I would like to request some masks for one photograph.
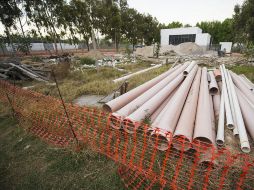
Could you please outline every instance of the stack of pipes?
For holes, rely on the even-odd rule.
[[[213,70],[208,72],[206,68],[199,68],[196,61],[191,61],[178,66],[149,81],[121,96],[105,104],[104,109],[111,112],[111,126],[116,129],[123,128],[126,132],[131,133],[142,127],[142,122],[149,117],[150,127],[149,129],[151,137],[157,137],[160,142],[156,142],[158,150],[166,151],[171,143],[176,149],[186,151],[193,148],[196,149],[195,144],[214,145],[211,147],[223,146],[225,142],[225,126],[232,131],[236,138],[239,138],[240,146],[241,150],[246,153],[250,152],[250,145],[248,137],[248,132],[253,140],[254,138],[254,128],[251,116],[254,116],[254,85],[243,75],[238,75],[226,69],[224,65],[220,65],[220,69]]]

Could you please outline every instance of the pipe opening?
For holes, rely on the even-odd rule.
[[[234,130],[234,125],[232,124],[227,124],[227,128],[232,130],[233,128]]]
[[[133,134],[135,132],[136,128],[134,122],[128,119],[125,119],[123,122],[122,126],[124,130],[128,133]]]
[[[217,145],[219,146],[223,146],[224,145],[224,141],[219,139],[217,140],[216,141]]]
[[[153,134],[152,137],[152,143],[158,150],[165,151],[169,149],[170,147],[169,148],[169,143],[168,139],[164,136],[159,134]],[[159,141],[157,143],[156,145],[156,141]],[[158,140],[157,139],[158,137]]]
[[[218,88],[214,87],[211,87],[209,91],[211,93],[209,94],[216,95],[218,92]]]
[[[117,117],[113,115],[111,115],[110,118],[110,126],[115,129],[121,129],[121,121],[120,117]]]
[[[187,76],[189,74],[188,71],[184,71],[183,74],[185,76]]]
[[[103,110],[107,112],[112,112],[112,110],[110,106],[106,104],[103,105]]]
[[[175,148],[180,151],[182,150],[185,151],[189,150],[191,147],[191,145],[189,139],[182,135],[177,135],[173,138],[173,142],[172,143],[174,148]]]
[[[250,153],[250,148],[248,147],[242,147],[241,150],[245,153]]]
[[[221,75],[217,75],[215,78],[217,82],[223,81],[222,80],[222,76]]]
[[[196,137],[194,141],[193,140],[193,145],[195,148],[196,149],[208,148],[211,147],[212,143],[208,138],[204,137]]]

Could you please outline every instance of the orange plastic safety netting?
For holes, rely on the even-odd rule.
[[[27,125],[23,125],[24,129],[32,133],[48,143],[58,146],[74,148],[81,147],[86,144],[94,150],[105,155],[119,164],[119,173],[126,187],[133,189],[157,189],[159,188],[172,189],[253,189],[254,181],[254,159],[250,156],[246,154],[234,153],[224,148],[220,149],[206,143],[194,144],[187,142],[183,139],[176,139],[165,142],[159,136],[150,134],[149,125],[142,123],[137,124],[142,127],[134,129],[132,134],[128,133],[119,126],[119,129],[112,128],[111,124],[112,120],[111,115],[95,108],[81,107],[67,103],[65,103],[67,115],[61,101],[55,98],[34,92],[29,90],[25,90],[4,81],[0,81],[0,102],[12,108],[15,115],[18,119],[27,123]],[[165,151],[161,151],[157,148],[162,144],[167,145],[169,148]],[[157,128],[157,132],[166,134],[170,140],[171,138],[170,134]],[[175,149],[171,144],[178,144],[178,149]]]

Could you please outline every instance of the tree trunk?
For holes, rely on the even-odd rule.
[[[23,38],[25,39],[25,43],[26,47],[27,50],[25,54],[27,55],[30,51],[29,52],[29,47],[26,40],[24,31],[21,21],[20,17],[18,17],[19,22],[22,32]]]
[[[88,51],[90,51],[89,43],[89,39],[85,38],[85,40],[87,47]]]
[[[16,51],[13,44],[10,33],[9,34],[9,30],[8,27],[5,27],[6,31],[6,35],[9,40],[10,43],[12,48],[12,56],[15,57],[16,57]]]
[[[35,21],[36,26],[38,31],[40,35],[41,42],[44,44],[43,36],[42,35],[40,31],[40,28],[37,22]],[[48,49],[46,50],[44,45],[45,52],[46,51],[47,52],[48,51],[51,57],[52,55],[52,54],[50,50],[51,49]],[[49,44],[47,40],[45,40],[47,45],[48,44]]]

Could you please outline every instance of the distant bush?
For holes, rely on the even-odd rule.
[[[80,59],[80,64],[83,65],[95,65],[95,62],[97,62],[93,59],[88,57],[84,57]]]

